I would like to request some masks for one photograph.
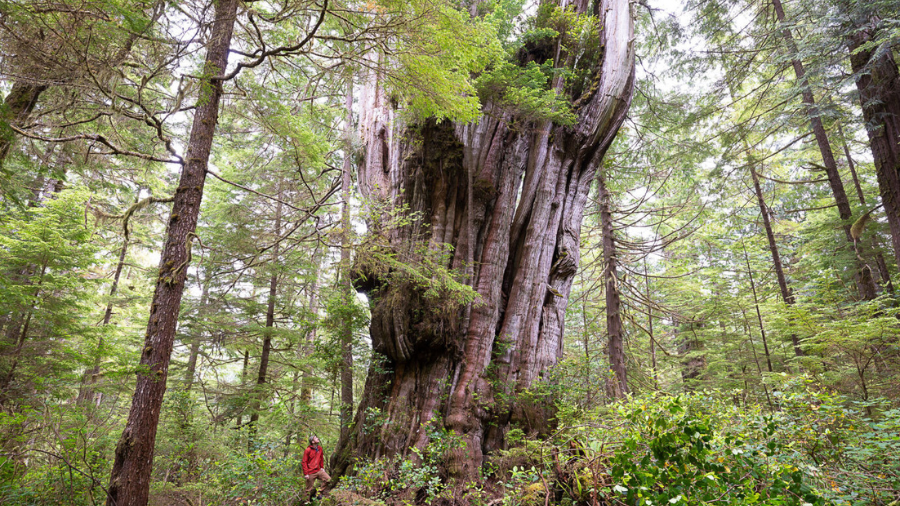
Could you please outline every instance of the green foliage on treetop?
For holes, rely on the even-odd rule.
[[[407,21],[396,34],[396,43],[387,57],[398,62],[386,75],[388,88],[393,95],[406,103],[414,116],[421,118],[449,119],[464,122],[476,120],[480,114],[480,107],[471,76],[480,72],[503,53],[495,25],[479,18],[472,19],[468,14],[444,3],[385,0],[374,8]]]
[[[579,95],[594,72],[602,51],[599,41],[599,22],[598,17],[544,4],[533,19],[524,21],[521,0],[499,0],[479,5],[477,18],[447,5],[394,2],[383,2],[375,9],[384,9],[387,15],[416,19],[400,32],[387,57],[396,60],[399,65],[384,75],[393,98],[405,103],[414,117],[465,122],[476,120],[487,103],[495,103],[509,110],[525,121],[549,120],[562,125],[572,125],[576,120],[569,100]],[[520,61],[522,49],[538,53],[535,57]],[[565,85],[554,89],[553,80],[562,76]],[[563,57],[559,62],[553,57],[557,53]]]
[[[573,125],[577,119],[572,109],[571,100],[579,97],[596,71],[601,54],[599,18],[549,3],[541,4],[535,16],[526,21],[521,20],[521,3],[496,1],[485,8],[491,11],[484,17],[496,25],[507,52],[506,56],[493,62],[491,66],[475,80],[481,102],[495,102],[508,109],[524,120],[542,121],[547,120],[563,125]],[[558,77],[564,80],[559,86],[554,84]]]
[[[555,71],[551,63],[538,64],[532,61],[522,67],[508,61],[498,61],[493,67],[480,75],[476,81],[480,98],[485,102],[493,101],[513,110],[518,116],[528,120],[548,120],[565,125],[575,124],[576,118],[566,97],[549,88],[551,77]]]

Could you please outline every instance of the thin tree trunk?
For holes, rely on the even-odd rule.
[[[610,204],[611,198],[607,189],[602,167],[597,175],[599,194],[600,215],[602,234],[602,249],[604,264],[603,275],[606,305],[608,347],[609,366],[614,376],[610,378],[607,389],[612,398],[621,398],[628,394],[629,390],[625,360],[623,326],[621,316],[621,303],[618,283],[619,283],[617,271],[618,261]]]
[[[842,145],[845,156],[852,178],[857,195],[860,202],[864,207],[867,205],[865,197],[855,168],[855,164],[851,156],[845,134],[844,135],[843,128],[839,122],[837,126],[838,130],[838,133],[842,141]]]
[[[582,343],[584,351],[585,366],[583,370],[584,376],[585,390],[587,397],[584,406],[587,410],[593,403],[594,390],[591,386],[591,355],[589,346],[590,342],[590,334],[588,330],[587,309],[587,299],[586,294],[581,294],[582,334]],[[580,281],[583,286],[584,283],[584,272],[580,271]]]
[[[761,334],[768,371],[772,374],[773,368],[763,321],[759,304],[758,297],[751,267],[749,261],[749,257],[744,246],[744,253],[749,279],[751,286],[754,303]]]
[[[272,337],[274,329],[275,315],[275,307],[278,285],[279,249],[280,243],[275,242],[273,249],[271,263],[273,271],[270,280],[270,285],[267,304],[266,320],[262,350],[255,390],[252,401],[248,435],[248,447],[252,452],[255,439],[261,406],[265,395],[264,391],[267,380],[267,374],[272,346]],[[282,181],[278,180],[277,199],[273,236],[277,238],[281,235],[282,209]]]
[[[38,306],[41,292],[41,288],[46,275],[47,267],[46,263],[42,265],[38,281],[34,288],[34,293],[32,296],[32,303],[25,313],[22,325],[14,328],[18,332],[14,336],[14,340],[15,346],[12,355],[12,361],[6,374],[0,383],[0,405],[5,401],[6,394],[13,381],[14,375],[19,362],[22,350],[27,339],[31,321],[35,310]]]
[[[202,339],[201,336],[196,336],[192,339],[189,357],[186,368],[184,381],[185,385],[185,390],[189,392],[191,391],[196,374],[196,366]],[[206,316],[206,312],[209,296],[209,287],[210,281],[209,277],[202,283],[200,303],[200,313],[199,317],[202,319]],[[199,274],[198,279],[199,282]]]
[[[890,275],[882,250],[882,246],[877,234],[873,236],[873,243],[875,260],[883,284],[890,294],[894,294],[895,291],[891,280]],[[842,139],[844,152],[854,183],[859,201],[863,208],[867,207],[867,202],[863,193],[855,167],[855,164],[851,156],[842,127],[838,123],[838,132]]]
[[[107,499],[107,506],[147,506],[157,426],[166,385],[167,375],[190,256],[191,239],[196,229],[209,158],[218,117],[223,84],[220,79],[206,78],[201,85],[203,99],[199,101],[195,112],[185,160],[168,223],[167,239],[161,256],[159,272],[137,378],[137,383],[127,423],[116,448]],[[215,18],[207,51],[203,74],[207,76],[219,76],[227,66],[227,59],[239,2],[235,0],[219,0],[214,4]]]
[[[784,272],[777,243],[776,243],[774,234],[769,216],[769,211],[766,205],[755,166],[752,160],[750,162],[750,169],[755,191],[765,230],[776,276],[783,302],[788,306],[792,306],[795,302],[792,291],[788,285]],[[795,356],[803,356],[798,337],[795,333],[791,333],[791,339],[794,350]]]
[[[653,380],[655,389],[659,389],[657,358],[655,343],[655,338],[653,328],[653,317],[651,301],[650,281],[646,256],[644,259],[645,281],[647,305],[648,329],[648,334],[650,341],[650,349],[652,373]]]
[[[91,401],[94,397],[94,392],[93,387],[99,380],[101,362],[104,354],[104,344],[102,330],[97,345],[93,368],[84,375],[85,383],[78,398],[78,403],[83,404]],[[113,282],[108,295],[110,299],[107,304],[102,322],[102,326],[106,327],[110,323],[113,310],[113,297],[116,297],[120,277],[123,269],[127,252],[129,241],[125,239],[120,250],[119,257],[114,275]]]
[[[745,329],[747,333],[750,346],[758,372],[758,376],[763,387],[769,408],[774,408],[768,389],[763,379],[762,369],[761,368],[758,355],[752,337],[751,327],[744,309],[742,305],[740,307],[745,324]]]
[[[340,288],[344,296],[344,304],[348,307],[353,304],[354,291],[350,277],[351,264],[350,253],[351,222],[350,211],[351,157],[349,144],[351,131],[353,98],[351,82],[346,97],[346,111],[347,115],[345,132],[348,144],[344,154],[341,192],[342,198],[342,229]],[[353,329],[351,320],[346,319],[342,322],[341,335],[341,398],[340,421],[340,438],[341,442],[348,439],[352,422],[353,398]]]
[[[47,89],[47,85],[27,82],[23,80],[17,80],[4,100],[3,114],[2,121],[20,127],[26,126],[30,116],[34,109],[41,94]],[[14,134],[8,132],[0,137],[0,171],[4,171],[4,163],[12,147],[14,140]]]
[[[301,387],[300,398],[303,402],[308,404],[311,400],[312,395],[311,380],[312,373],[308,367],[302,371],[301,378]],[[312,318],[315,319],[318,312],[318,302],[317,298],[318,294],[318,269],[315,269],[316,276],[313,280],[309,293],[309,311]],[[305,358],[309,356],[316,339],[316,330],[318,323],[314,321],[302,347],[302,354]]]
[[[241,391],[247,382],[247,378],[249,367],[249,349],[245,349],[244,354],[242,365],[242,369],[240,386]],[[242,398],[242,405],[238,414],[236,418],[236,428],[239,429],[243,426],[243,415],[245,408],[244,403],[247,400]]]

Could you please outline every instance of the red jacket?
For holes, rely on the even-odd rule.
[[[323,468],[324,464],[324,455],[321,446],[314,447],[309,445],[305,451],[301,462],[304,474],[306,476],[314,474]]]

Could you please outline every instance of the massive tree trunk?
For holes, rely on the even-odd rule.
[[[848,39],[848,44],[852,69],[856,77],[856,82],[874,161],[881,199],[889,223],[896,262],[900,265],[900,76],[892,51],[880,51],[876,59],[873,48],[859,50],[874,39],[873,29],[860,29],[853,32]]]
[[[486,453],[504,446],[505,434],[512,425],[533,433],[546,432],[551,421],[551,403],[535,388],[562,353],[563,319],[573,278],[578,266],[581,219],[592,181],[630,106],[634,81],[633,20],[627,0],[600,0],[594,10],[600,14],[602,54],[585,93],[572,97],[577,120],[573,126],[560,126],[547,121],[524,121],[497,104],[488,104],[479,123],[455,125],[430,121],[404,129],[376,76],[362,97],[361,131],[366,150],[359,172],[360,188],[373,207],[416,213],[419,218],[391,229],[380,219],[369,224],[372,238],[401,262],[423,271],[432,262],[452,269],[479,294],[475,303],[466,306],[438,278],[432,285],[397,268],[379,270],[359,264],[360,288],[368,290],[372,301],[371,342],[384,361],[371,369],[349,439],[341,440],[334,462],[336,476],[345,472],[353,456],[379,457],[406,454],[411,447],[424,448],[433,429],[450,429],[463,438],[466,446],[448,456],[447,471],[455,477],[475,477]],[[578,12],[588,11],[587,1],[574,5]]]
[[[157,427],[166,384],[168,369],[190,256],[191,239],[196,229],[209,158],[218,117],[223,85],[222,79],[208,78],[201,83],[202,96],[195,111],[187,152],[168,224],[167,237],[161,257],[159,274],[152,302],[149,321],[137,376],[137,383],[127,423],[116,448],[107,499],[107,506],[145,506],[148,502],[150,480]],[[239,0],[219,0],[214,3],[215,16],[203,71],[204,76],[217,76],[225,70]]]

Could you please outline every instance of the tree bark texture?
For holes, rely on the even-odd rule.
[[[538,395],[526,394],[561,357],[564,312],[579,259],[581,220],[593,179],[629,108],[634,84],[633,21],[628,0],[600,0],[595,11],[599,13],[604,53],[594,68],[591,85],[572,102],[578,121],[568,128],[547,121],[525,122],[498,105],[486,104],[484,116],[476,124],[426,123],[410,127],[401,125],[375,75],[361,98],[360,130],[365,148],[364,162],[359,166],[359,185],[370,206],[416,213],[421,218],[392,229],[372,219],[370,236],[381,238],[402,263],[422,264],[422,257],[429,254],[470,284],[479,297],[468,307],[452,300],[430,297],[421,286],[384,273],[358,277],[358,288],[367,290],[372,301],[371,342],[385,362],[370,369],[350,437],[339,443],[334,461],[335,476],[344,473],[354,456],[380,457],[406,454],[411,447],[425,448],[431,429],[450,429],[463,438],[465,447],[449,454],[446,464],[450,476],[474,478],[487,453],[503,447],[506,431],[513,425],[531,433],[547,431],[552,403]],[[575,9],[586,12],[586,1]]]
[[[856,78],[856,82],[874,161],[881,199],[889,223],[896,262],[900,266],[900,76],[896,62],[891,51],[882,51],[876,59],[873,49],[859,50],[863,45],[873,40],[873,29],[858,29],[848,37],[851,66]]]
[[[611,197],[607,188],[605,176],[601,167],[597,177],[599,193],[598,198],[600,205],[600,216],[602,235],[602,250],[604,266],[603,276],[605,296],[607,323],[607,350],[610,370],[613,374],[609,379],[607,386],[608,395],[613,398],[622,398],[629,393],[624,347],[624,331],[621,313],[621,300],[619,288],[618,270],[618,255],[615,240],[613,221],[611,209]]]
[[[47,85],[27,82],[22,80],[17,80],[5,98],[3,104],[3,108],[0,112],[0,121],[20,127],[26,126],[29,118],[34,109],[40,95],[47,89]],[[4,167],[4,163],[12,147],[15,135],[5,127],[0,134],[0,172]]]
[[[789,306],[793,305],[795,301],[792,290],[788,285],[778,247],[776,242],[769,215],[769,211],[764,198],[756,169],[752,160],[750,160],[750,169],[757,201],[761,214],[770,252],[772,257],[772,261],[783,302]],[[796,356],[802,356],[803,352],[800,346],[799,340],[797,335],[794,332],[791,337],[793,347]]]
[[[150,480],[157,426],[166,385],[168,370],[190,255],[191,240],[197,225],[207,168],[219,111],[219,104],[222,93],[222,80],[206,78],[201,84],[201,92],[195,112],[186,155],[168,224],[167,237],[161,257],[159,274],[151,306],[149,321],[137,376],[137,382],[126,426],[116,447],[107,500],[107,506],[145,506],[148,502]],[[214,3],[215,16],[204,67],[204,76],[219,76],[225,69],[239,0],[220,0]]]
[[[784,27],[783,34],[792,57],[791,61],[798,82],[801,88],[802,99],[807,108],[807,113],[809,121],[823,160],[823,164],[841,220],[846,239],[859,259],[859,255],[850,230],[850,221],[852,217],[852,212],[846,192],[841,179],[830,143],[817,106],[803,63],[797,56],[798,50],[790,29]],[[861,300],[872,300],[875,296],[876,288],[870,268],[863,261],[858,261],[855,278]],[[785,14],[781,0],[771,0],[779,23],[785,23]]]

